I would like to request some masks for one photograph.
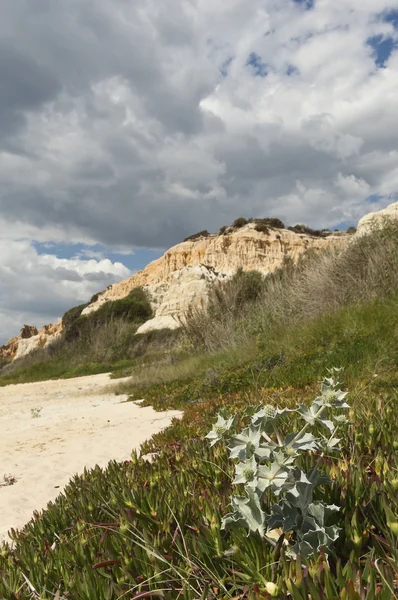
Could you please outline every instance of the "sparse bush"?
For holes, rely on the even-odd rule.
[[[228,337],[230,333],[226,323],[232,324],[246,309],[260,299],[264,289],[265,278],[259,271],[244,271],[239,268],[232,278],[214,285],[209,296],[207,311],[190,309],[187,316],[182,322],[183,329],[194,346],[204,346],[208,349],[214,349],[219,343],[228,345],[230,341]],[[212,323],[211,329],[207,326]]]
[[[123,320],[137,325],[151,318],[152,314],[152,310],[146,294],[142,288],[134,288],[126,297],[113,301],[108,301],[102,304],[97,310],[92,312],[87,315],[81,315],[81,307],[73,309],[64,315],[63,321],[65,330],[64,334],[66,341],[89,336],[93,329],[103,327],[108,323],[115,320]],[[80,315],[76,315],[80,310]],[[65,322],[65,316],[67,317]]]
[[[93,303],[97,302],[97,301],[99,297],[100,293],[95,293],[91,298],[89,304],[93,304]]]
[[[355,234],[357,231],[358,230],[354,227],[352,226],[348,228],[347,231],[348,234]]]
[[[315,230],[303,224],[296,224],[298,225],[288,227],[289,230],[295,232],[295,233],[304,234],[316,237],[326,237],[329,235],[331,235],[331,231],[329,229]]]
[[[39,418],[41,415],[42,407],[33,407],[35,408],[31,408],[30,413],[31,411],[31,417],[37,419],[35,418]]]
[[[254,229],[259,232],[263,233],[267,235],[269,234],[269,229],[268,225],[260,221],[258,222],[256,222]]]
[[[248,222],[247,219],[243,218],[244,217],[239,217],[233,222],[232,227],[236,229],[241,228],[246,225],[247,225]]]
[[[203,230],[199,232],[185,238],[184,241],[185,242],[189,241],[193,241],[202,237],[209,237],[210,233],[206,230]]]
[[[269,218],[261,219],[261,222],[263,222],[269,226],[269,227],[282,229],[285,228],[285,224],[279,219],[277,218],[271,217]],[[260,219],[255,221],[260,222]]]
[[[219,231],[219,235],[224,235],[228,232],[228,228],[227,226],[224,226],[220,227]]]
[[[74,307],[65,313],[62,318],[62,325],[64,330],[67,330],[71,328],[76,320],[80,318],[82,311],[90,304],[87,303]]]

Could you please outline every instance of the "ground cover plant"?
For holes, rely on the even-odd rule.
[[[132,454],[132,460],[121,464],[113,462],[104,470],[97,467],[74,478],[64,493],[41,514],[37,514],[22,532],[14,534],[15,547],[3,546],[0,553],[0,598],[8,598],[93,598],[130,598],[151,595],[169,598],[260,598],[265,597],[294,598],[393,598],[395,593],[398,552],[396,515],[398,510],[396,449],[397,423],[390,417],[398,409],[398,398],[395,391],[374,392],[372,379],[366,389],[353,389],[348,396],[350,424],[341,437],[339,454],[333,457],[316,449],[299,455],[298,467],[308,473],[315,467],[332,481],[314,489],[314,501],[337,506],[335,526],[340,531],[334,548],[327,553],[322,548],[316,555],[297,559],[288,556],[279,534],[269,544],[258,532],[250,535],[243,529],[223,529],[223,520],[230,510],[230,497],[235,488],[236,474],[225,444],[210,446],[205,436],[212,427],[220,410],[237,415],[231,432],[237,436],[251,421],[260,401],[293,409],[302,401],[305,406],[313,399],[316,388],[251,391],[188,403],[183,419],[156,436],[142,447],[143,457]],[[301,414],[289,413],[289,429],[280,424],[280,436],[302,426]],[[263,502],[268,514],[276,500],[268,489]],[[148,452],[158,454],[151,464],[145,457]],[[323,427],[314,429],[320,434]]]
[[[12,532],[13,544],[0,547],[0,599],[109,599],[159,597],[169,598],[242,599],[267,598],[329,600],[386,600],[397,596],[398,564],[398,392],[398,239],[392,226],[351,246],[344,256],[308,257],[296,268],[289,264],[267,281],[250,274],[253,285],[245,295],[245,275],[237,274],[235,286],[217,291],[228,314],[225,338],[219,336],[217,325],[225,311],[218,312],[217,297],[207,313],[194,316],[183,342],[169,348],[168,361],[158,365],[143,355],[130,369],[132,380],[118,389],[161,410],[171,407],[184,409],[184,417],[150,440],[125,463],[111,462],[106,470],[97,467],[74,477],[64,492],[20,532]],[[250,499],[250,485],[260,473],[263,477],[260,510],[248,512],[244,500]],[[273,464],[294,458],[294,464],[285,464],[286,482],[280,476],[281,494],[275,495]],[[332,366],[344,368],[341,385],[328,380],[319,394],[319,385]],[[316,469],[320,473],[316,486],[307,483]],[[198,338],[196,323],[201,322],[207,335]],[[237,468],[245,451],[251,464]],[[335,507],[327,522],[322,507]],[[252,461],[256,447],[265,462]],[[249,527],[253,520],[264,528]],[[210,345],[210,327],[214,340]]]

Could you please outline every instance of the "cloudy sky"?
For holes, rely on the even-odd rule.
[[[370,210],[381,208],[398,198],[398,0],[9,0],[0,6],[0,343],[26,323],[39,325],[57,319],[67,308],[83,302],[112,282],[125,278],[186,236],[204,228],[214,231],[238,216],[278,216],[290,224],[303,222],[313,226],[346,227]]]

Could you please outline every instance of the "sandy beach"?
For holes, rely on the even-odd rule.
[[[172,417],[181,415],[178,411],[156,412],[150,407],[141,408],[132,402],[126,403],[126,396],[115,396],[109,386],[111,382],[108,373],[72,379],[13,385],[0,388],[0,539],[8,539],[7,532],[11,527],[20,528],[31,518],[33,511],[45,508],[48,502],[54,500],[73,475],[82,472],[84,467],[105,466],[111,459],[122,460],[129,459],[132,449],[138,449],[141,443],[170,424]]]

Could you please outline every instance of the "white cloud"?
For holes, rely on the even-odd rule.
[[[113,263],[108,259],[97,260],[93,259],[85,260],[77,258],[69,259],[59,258],[51,254],[39,254],[34,246],[26,240],[10,242],[0,241],[0,344],[17,332],[24,323],[39,326],[58,319],[64,311],[71,307],[88,301],[93,294],[103,289],[111,283],[128,277],[132,274],[125,266],[117,262]]]
[[[164,248],[201,229],[214,230],[240,216],[278,216],[289,223],[302,222],[315,227],[334,226],[341,222],[354,223],[368,210],[388,204],[398,192],[398,119],[398,32],[384,16],[398,8],[398,0],[316,0],[312,11],[290,0],[135,0],[76,0],[37,7],[31,0],[16,0],[0,8],[0,78],[0,237],[12,247],[16,257],[22,255],[47,272],[49,282],[67,270],[85,278],[79,282],[60,278],[52,309],[40,312],[52,317],[61,314],[63,293],[75,305],[90,287],[97,268],[82,254],[66,264],[36,257],[16,243],[20,238],[44,242],[99,244],[128,253],[133,247]],[[383,68],[377,68],[374,49],[368,39],[391,40],[395,45]],[[13,298],[21,296],[16,278],[8,286],[1,324],[14,322]],[[24,271],[24,294],[39,299],[33,269]],[[20,271],[11,251],[1,259],[2,276]],[[106,265],[101,254],[90,254],[112,277],[119,277],[120,267]],[[46,284],[42,296],[44,306],[48,294]],[[379,198],[369,207],[368,196]]]

